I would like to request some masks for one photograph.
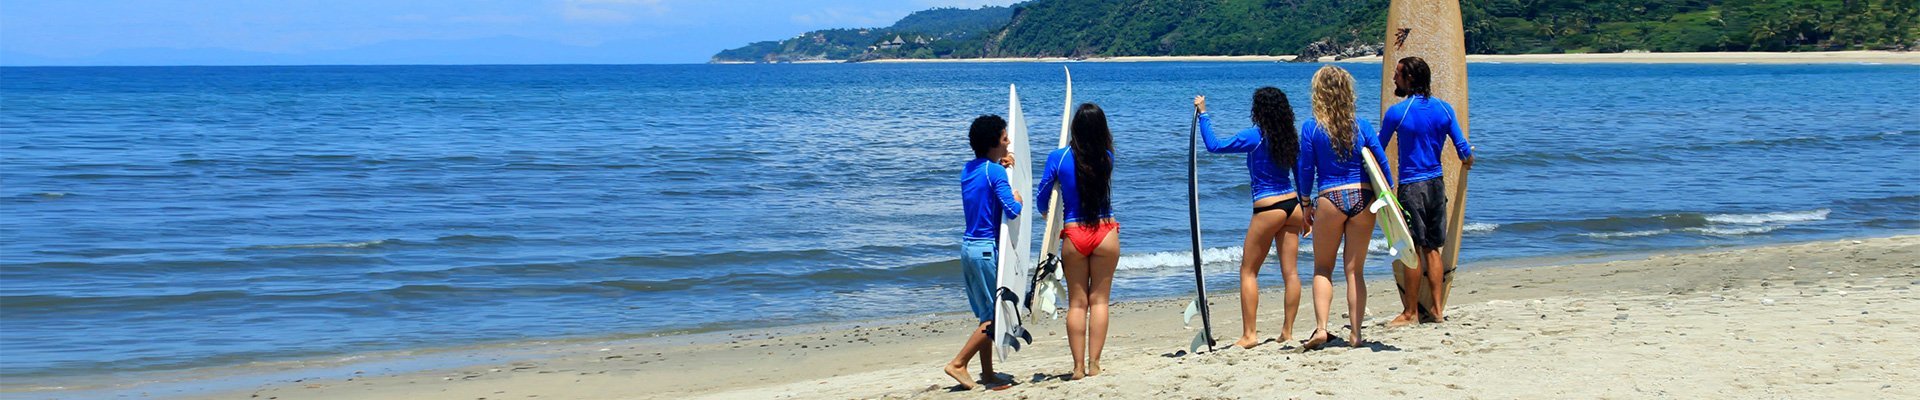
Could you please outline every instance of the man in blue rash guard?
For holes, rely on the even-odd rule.
[[[1444,303],[1444,273],[1439,249],[1445,245],[1446,203],[1440,153],[1443,148],[1442,140],[1451,139],[1464,169],[1470,169],[1474,161],[1470,145],[1464,137],[1452,106],[1444,101],[1431,97],[1431,72],[1426,62],[1418,57],[1406,57],[1398,61],[1394,76],[1395,95],[1407,98],[1387,109],[1378,135],[1383,145],[1391,142],[1396,136],[1400,137],[1396,194],[1407,214],[1407,220],[1420,265],[1412,282],[1413,287],[1402,289],[1403,312],[1388,323],[1390,327],[1414,323],[1419,317],[1417,290],[1423,287],[1428,288],[1435,310],[1426,310],[1432,322],[1444,322],[1444,317],[1439,305]]]
[[[961,193],[966,224],[962,237],[961,265],[970,307],[979,323],[956,357],[942,369],[963,388],[973,389],[975,381],[967,374],[968,359],[977,355],[982,366],[982,382],[996,389],[1006,387],[1008,383],[999,381],[992,367],[991,329],[994,317],[993,292],[997,283],[997,242],[999,230],[1004,219],[1016,217],[1023,211],[1018,192],[1011,188],[1006,166],[1013,164],[1013,155],[1008,152],[1009,139],[1006,133],[1007,122],[999,116],[987,115],[976,118],[971,125],[968,140],[976,158],[966,163],[960,175]]]

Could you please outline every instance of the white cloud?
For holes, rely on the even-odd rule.
[[[623,23],[630,22],[636,18],[636,13],[656,16],[664,14],[670,9],[665,0],[563,0],[560,12],[564,19],[575,22],[606,23]]]

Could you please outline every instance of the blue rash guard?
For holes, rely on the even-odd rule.
[[[999,164],[984,158],[977,158],[965,164],[960,176],[964,214],[966,221],[966,227],[962,238],[970,239],[997,240],[1003,213],[1006,218],[1015,218],[1021,213],[1021,205],[1013,195],[1006,169]]]
[[[1380,169],[1386,172],[1385,153],[1370,124],[1364,120],[1356,120],[1357,130],[1352,154],[1338,155],[1330,137],[1311,117],[1303,123],[1301,129],[1301,176],[1312,178],[1296,181],[1296,189],[1301,193],[1318,193],[1315,189],[1321,190],[1368,181],[1367,174],[1362,164],[1364,160],[1356,150],[1364,149],[1372,151]]]
[[[1296,193],[1293,181],[1304,179],[1297,164],[1284,169],[1274,164],[1267,147],[1264,144],[1261,130],[1257,127],[1245,129],[1228,139],[1217,138],[1214,133],[1210,113],[1200,113],[1199,118],[1199,129],[1208,151],[1212,153],[1247,153],[1246,165],[1251,179],[1250,186],[1253,200]],[[1296,175],[1290,178],[1288,172]],[[1305,159],[1297,157],[1297,161]]]
[[[1389,108],[1385,115],[1379,135],[1381,145],[1391,143],[1397,131],[1403,139],[1399,149],[1399,171],[1396,185],[1425,181],[1441,177],[1443,172],[1439,159],[1443,137],[1450,138],[1460,160],[1472,157],[1471,147],[1465,138],[1457,121],[1455,111],[1448,102],[1422,95],[1407,98]]]
[[[1074,157],[1070,148],[1061,148],[1050,153],[1038,186],[1036,200],[1037,204],[1049,204],[1052,192],[1049,187],[1057,182],[1060,187],[1062,208],[1065,223],[1094,223],[1099,221],[1083,221],[1078,217],[1081,215]],[[1099,215],[1103,219],[1112,217],[1112,209],[1102,211]]]

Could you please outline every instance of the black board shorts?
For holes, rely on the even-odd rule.
[[[1445,245],[1445,208],[1448,200],[1444,195],[1444,179],[1436,178],[1418,182],[1403,184],[1397,190],[1398,199],[1406,212],[1410,236],[1416,247],[1428,249],[1437,249]]]

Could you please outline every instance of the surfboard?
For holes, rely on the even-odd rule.
[[[1004,361],[1012,353],[1018,350],[1022,342],[1031,343],[1031,335],[1024,329],[1021,316],[1025,303],[1022,299],[1028,291],[1030,266],[1028,259],[1031,249],[1032,213],[1024,210],[1017,217],[1005,219],[1000,231],[998,246],[999,253],[993,340],[998,358]],[[1016,156],[1014,164],[1007,169],[1009,185],[1014,188],[1031,188],[1033,176],[1027,133],[1027,123],[1023,115],[1016,86],[1010,85],[1007,135],[1010,141],[1008,151]],[[1032,204],[1027,198],[1021,198],[1022,204]]]
[[[1377,193],[1376,199],[1368,208],[1375,213],[1377,224],[1380,228],[1387,246],[1387,252],[1393,257],[1398,270],[1418,265],[1413,242],[1409,234],[1410,230],[1405,218],[1404,209],[1397,200],[1397,196],[1389,189],[1391,186],[1384,172],[1380,170],[1378,162],[1372,153],[1363,149],[1361,153],[1369,181]]]
[[[1431,66],[1433,95],[1451,104],[1464,135],[1471,133],[1468,124],[1469,97],[1464,38],[1459,2],[1452,0],[1392,0],[1389,6],[1383,63],[1381,110],[1386,110],[1401,99],[1394,96],[1392,78],[1398,59],[1409,56],[1419,56]],[[1467,177],[1449,140],[1445,141],[1441,150],[1441,160],[1445,176],[1445,189],[1449,196],[1446,225],[1446,245],[1440,250],[1445,272],[1445,285],[1440,289],[1450,292],[1453,271],[1456,267],[1459,253],[1466,201]],[[1403,291],[1408,285],[1409,274],[1403,273],[1406,268],[1394,268],[1396,279]],[[1431,306],[1432,296],[1424,292],[1417,293],[1423,315]],[[1386,149],[1397,172],[1397,143]]]
[[[1063,259],[1061,231],[1064,227],[1064,220],[1062,198],[1057,184],[1055,187],[1042,189],[1053,191],[1047,209],[1039,255],[1035,258],[1041,261],[1035,266],[1032,291],[1028,296],[1029,307],[1056,319],[1061,315],[1057,303],[1064,301],[1065,292],[1060,264]],[[1065,96],[1058,143],[1054,149],[1066,148],[1070,142],[1071,123],[1074,109],[1072,81],[1070,69],[1063,67],[1066,73]]]
[[[1209,306],[1206,295],[1203,270],[1202,247],[1202,233],[1199,223],[1199,208],[1197,162],[1199,138],[1197,132],[1198,113],[1196,110],[1190,129],[1190,143],[1188,165],[1189,174],[1188,191],[1193,270],[1196,287],[1196,299],[1190,303],[1184,315],[1185,322],[1190,326],[1192,318],[1197,314],[1202,319],[1202,329],[1189,344],[1189,353],[1195,353],[1204,345],[1210,353],[1216,344],[1211,334]]]

